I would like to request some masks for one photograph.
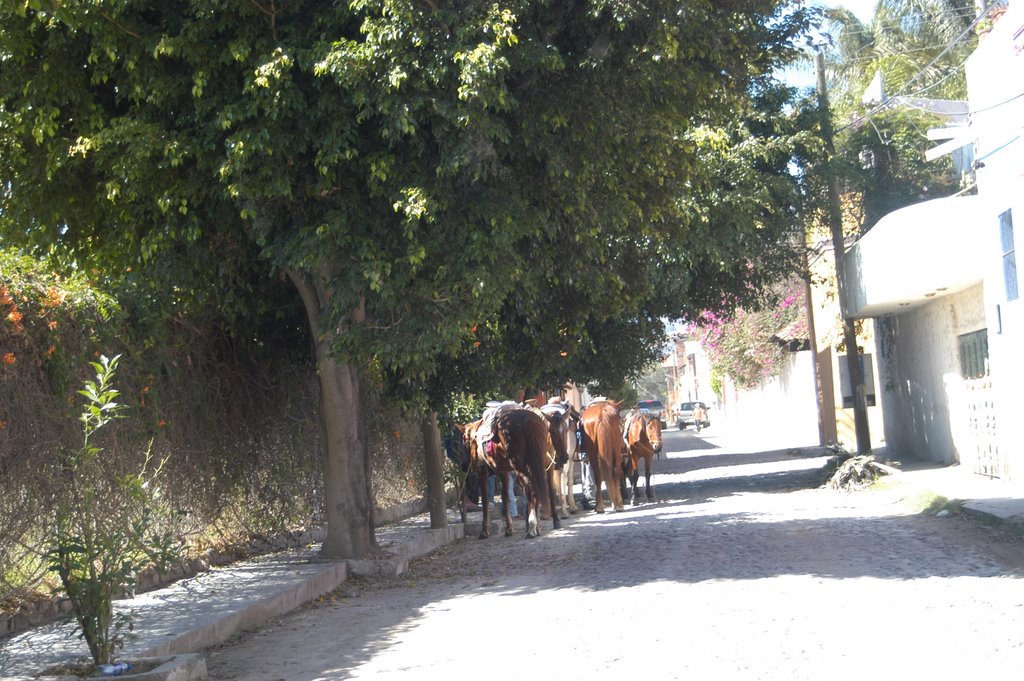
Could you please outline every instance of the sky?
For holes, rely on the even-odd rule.
[[[820,4],[830,7],[845,7],[851,11],[863,22],[869,21],[873,15],[875,6],[878,0],[853,0],[833,1],[825,0]]]
[[[828,7],[844,7],[853,12],[861,22],[868,23],[873,16],[875,6],[879,0],[812,0],[812,4]],[[793,86],[803,88],[814,87],[815,79],[813,68],[809,63],[799,66],[787,68],[783,73],[782,79]]]
[[[874,5],[878,4],[878,0],[846,0],[843,2],[824,2],[825,5],[837,7],[845,7],[854,13],[863,22],[867,22],[874,13]]]

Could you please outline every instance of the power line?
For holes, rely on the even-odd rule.
[[[987,14],[980,14],[962,33],[955,38],[935,57],[903,85],[900,92],[887,97],[880,103],[864,114],[836,130],[838,132],[859,124],[865,119],[880,111],[890,104],[893,100],[904,92],[919,79],[947,53],[977,26],[980,22],[986,18]]]

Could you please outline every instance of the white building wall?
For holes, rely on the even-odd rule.
[[[1024,479],[1024,399],[1021,394],[1024,387],[1024,300],[1007,300],[999,232],[999,214],[1011,209],[1013,218],[1019,288],[1024,244],[1024,97],[1019,97],[1024,90],[1024,4],[1018,0],[1010,3],[1007,10],[967,62],[966,69],[971,113],[971,127],[977,136],[975,155],[979,165],[976,171],[979,195],[987,205],[971,237],[984,241],[988,256],[985,284],[985,308],[988,319],[990,361],[999,446],[1009,478]]]
[[[966,395],[960,368],[958,337],[963,334],[984,329],[986,325],[982,286],[977,285],[962,292],[942,297],[908,312],[878,320],[877,328],[879,367],[883,393],[882,404],[886,443],[890,452],[897,455],[945,463],[959,462],[963,449],[972,445],[966,429]]]
[[[815,391],[813,357],[809,350],[789,354],[789,360],[778,377],[755,389],[739,391],[730,385],[726,386],[724,399],[718,414],[712,411],[710,417],[714,426],[718,417],[727,423],[732,431],[764,434],[766,436],[784,434],[792,445],[813,446],[818,445],[818,412]]]

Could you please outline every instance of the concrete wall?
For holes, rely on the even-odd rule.
[[[877,340],[886,444],[894,454],[944,463],[960,461],[960,450],[968,445],[962,424],[966,399],[964,382],[960,375],[958,336],[986,328],[983,286],[977,285],[962,292],[942,297],[906,313],[877,320]]]
[[[730,384],[726,385],[721,409],[709,411],[713,427],[717,420],[725,421],[731,429],[739,429],[769,433],[784,433],[792,444],[803,446],[819,445],[817,408],[814,384],[812,353],[808,350],[789,354],[789,361],[779,376],[757,389],[740,391]]]
[[[1024,116],[1024,99],[1018,96],[1024,89],[1024,2],[1012,2],[989,34],[982,39],[966,65],[970,107],[973,112],[971,128],[977,135],[975,154],[979,166],[976,172],[979,193],[989,207],[972,227],[972,237],[984,241],[989,260],[986,267],[985,300],[988,319],[990,361],[995,412],[995,429],[1006,476],[1015,480],[1024,479],[1024,400],[1024,362],[1021,355],[1024,344],[1024,299],[1007,300],[999,232],[999,214],[1012,210],[1019,289],[1024,261],[1024,137],[1020,126]]]

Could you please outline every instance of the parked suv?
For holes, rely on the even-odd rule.
[[[704,409],[705,417],[701,424],[702,427],[710,427],[709,413],[707,404],[701,401],[681,402],[675,412],[675,417],[676,425],[679,430],[684,430],[687,426],[695,425],[693,417],[693,413],[697,405],[701,405]]]
[[[648,400],[641,400],[637,402],[636,409],[642,412],[645,412],[657,417],[661,422],[663,428],[667,426],[664,404],[660,400],[654,399]]]

